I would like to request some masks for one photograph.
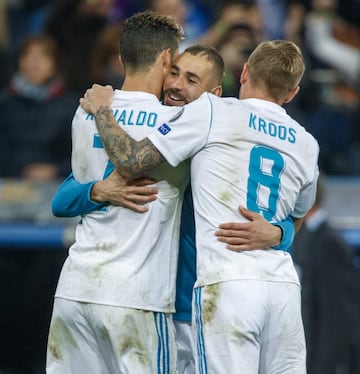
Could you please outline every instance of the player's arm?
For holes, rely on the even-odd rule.
[[[144,205],[155,200],[158,190],[154,185],[157,181],[147,177],[143,177],[128,181],[123,178],[114,170],[106,179],[96,182],[91,191],[91,200],[98,202],[105,202],[108,204],[116,206],[121,206],[132,210],[141,213],[148,211],[148,206]]]
[[[93,85],[92,88],[87,90],[83,98],[80,99],[80,103],[83,109],[89,113],[93,114],[98,131],[105,149],[111,161],[120,175],[128,179],[138,178],[148,171],[166,161],[161,154],[148,138],[146,138],[138,142],[130,137],[117,123],[110,108],[113,98],[113,90],[111,86],[107,86]]]
[[[141,178],[137,180],[126,182],[115,171],[102,181],[95,181],[84,184],[79,183],[71,173],[57,190],[54,196],[51,204],[53,214],[58,217],[73,217],[86,214],[100,209],[108,205],[115,205],[124,207],[140,213],[146,212],[148,208],[145,204],[155,200],[156,198],[157,188],[148,186],[156,182],[152,179],[146,178]]]
[[[295,219],[289,216],[286,220],[274,223],[271,223],[264,219],[262,215],[241,207],[239,209],[242,215],[250,221],[245,223],[235,222],[221,224],[215,234],[218,238],[219,241],[226,243],[228,249],[236,251],[250,250],[262,248],[270,248],[287,251],[289,250],[292,244],[295,234],[301,226],[302,219]]]
[[[79,215],[86,214],[96,210],[100,209],[106,205],[105,203],[99,203],[92,200],[90,196],[92,188],[96,181],[90,183],[82,184],[76,181],[72,173],[63,181],[63,182],[59,187],[54,196],[51,202],[52,214],[58,217],[75,217]]]

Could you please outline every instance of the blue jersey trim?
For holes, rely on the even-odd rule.
[[[57,217],[74,217],[92,212],[102,208],[107,204],[93,202],[90,198],[91,190],[95,182],[91,182],[86,184],[82,184],[76,181],[72,173],[71,173],[59,187],[54,196],[51,203],[52,213]]]
[[[208,372],[207,366],[206,355],[204,336],[203,328],[202,313],[202,298],[203,288],[195,288],[194,291],[195,320],[196,328],[196,334],[197,332],[196,340],[198,356],[198,368],[200,374],[207,374]]]
[[[175,313],[173,317],[174,320],[185,321],[191,322],[191,316],[192,292],[196,277],[196,255],[195,232],[195,222],[191,187],[189,183],[184,195],[184,199],[182,207],[181,218],[180,232],[179,253],[177,274],[176,289]]]
[[[295,237],[295,228],[292,217],[288,216],[286,220],[278,222],[272,224],[281,228],[282,232],[282,238],[280,244],[277,246],[272,247],[273,249],[287,251],[285,252],[289,252],[291,248],[291,246]]]
[[[157,333],[158,337],[157,363],[157,374],[170,374],[171,368],[170,362],[169,337],[169,330],[168,321],[165,313],[158,312],[154,312],[154,319]]]

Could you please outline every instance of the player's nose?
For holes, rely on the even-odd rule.
[[[180,77],[176,77],[171,83],[170,88],[173,89],[181,91],[184,87],[184,79]]]

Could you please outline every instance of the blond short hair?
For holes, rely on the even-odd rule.
[[[285,40],[274,40],[260,43],[251,54],[248,60],[249,74],[252,84],[266,90],[269,95],[277,101],[284,99],[290,91],[298,86],[305,70],[305,66],[303,56],[299,47],[293,42]]]

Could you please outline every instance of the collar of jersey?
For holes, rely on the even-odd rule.
[[[260,99],[254,98],[250,98],[246,99],[242,99],[241,101],[248,102],[255,106],[261,106],[262,108],[266,108],[270,110],[282,111],[282,112],[286,113],[286,112],[285,108],[284,108],[278,104],[271,102],[267,100]]]
[[[156,95],[146,92],[140,91],[125,91],[116,89],[115,92],[115,98],[125,98],[123,97],[130,98],[140,98],[144,99],[145,98],[157,101],[158,103],[159,101],[159,100],[156,96]]]

